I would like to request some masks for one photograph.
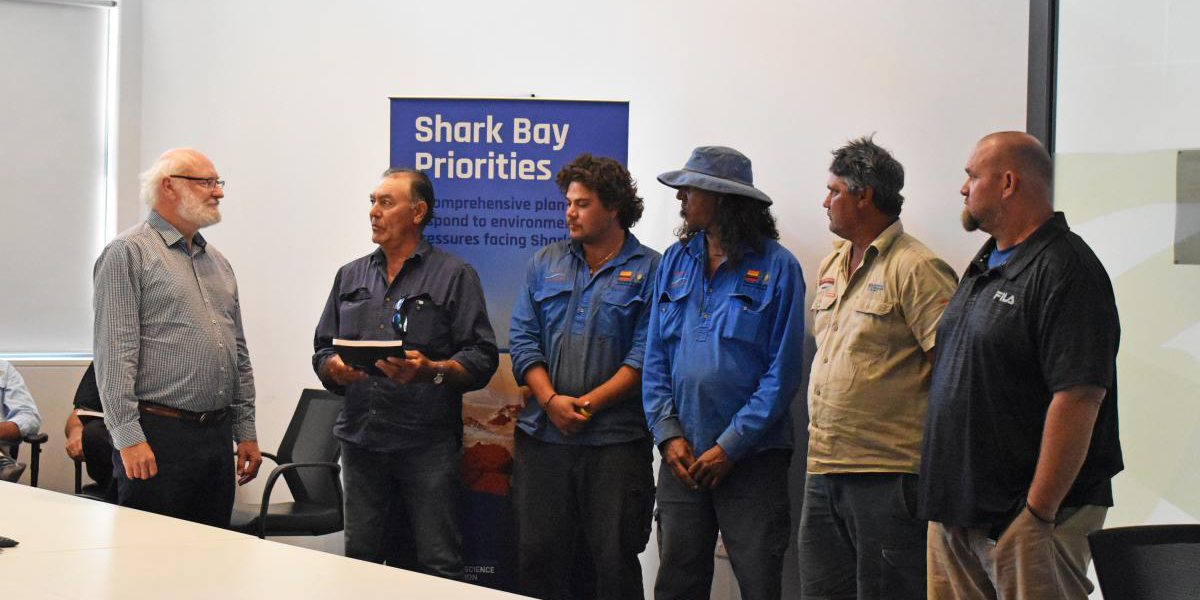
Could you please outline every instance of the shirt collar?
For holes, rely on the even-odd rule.
[[[602,265],[601,269],[610,265],[614,266],[623,264],[634,258],[644,255],[643,248],[636,236],[630,231],[626,230],[625,239],[621,248],[613,259],[605,265]],[[571,240],[568,245],[569,251],[577,260],[586,261],[581,244],[575,240]]]
[[[184,239],[182,234],[172,225],[163,218],[156,210],[152,209],[147,219],[147,223],[161,236],[165,244],[169,247],[173,246]],[[203,249],[206,245],[206,240],[198,231],[193,237],[192,241],[193,245]]]
[[[897,219],[886,228],[869,244],[868,249],[872,247],[876,248],[876,254],[884,254],[904,232],[901,220]],[[833,242],[833,246],[836,252],[840,254],[845,254],[850,252],[852,248],[851,240],[839,239]]]
[[[1000,275],[1010,280],[1016,279],[1025,268],[1030,265],[1048,245],[1069,229],[1064,212],[1055,212],[1052,217],[1045,222],[1027,238],[1019,244],[1014,255],[1003,264],[996,267]],[[969,265],[968,269],[977,272],[984,272],[988,270],[987,259],[996,246],[995,237],[988,239]]]
[[[423,262],[432,250],[432,247],[424,237],[422,236],[413,252],[407,260],[416,259]],[[377,246],[374,252],[371,255],[371,263],[382,267],[387,265],[386,256],[381,246]]]

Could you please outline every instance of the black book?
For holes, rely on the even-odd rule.
[[[333,344],[335,350],[345,364],[372,375],[385,376],[375,365],[376,361],[385,360],[389,357],[405,358],[404,340],[383,341],[379,340],[352,340],[334,339]]]

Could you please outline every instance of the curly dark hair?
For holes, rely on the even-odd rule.
[[[616,210],[620,226],[627,230],[637,223],[643,212],[643,199],[637,195],[637,185],[628,170],[614,159],[584,153],[565,166],[557,173],[555,181],[561,193],[565,194],[571,183],[578,182],[595,192],[599,197],[604,207],[610,210]]]
[[[842,179],[852,194],[861,195],[868,186],[873,190],[872,201],[876,208],[885,215],[896,218],[900,215],[904,198],[899,192],[903,188],[905,176],[903,167],[889,151],[874,143],[873,134],[850,141],[844,146],[832,152],[834,157],[829,168],[830,173]]]
[[[763,252],[765,239],[778,240],[779,236],[775,218],[771,213],[768,204],[748,197],[729,194],[715,194],[716,198],[716,207],[710,227],[719,232],[722,249],[731,265],[737,265],[748,250]],[[675,232],[682,243],[686,245],[698,231],[688,231],[684,222]]]

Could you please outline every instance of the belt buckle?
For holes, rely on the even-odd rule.
[[[214,414],[214,411],[200,413],[198,421],[201,423],[207,423]]]

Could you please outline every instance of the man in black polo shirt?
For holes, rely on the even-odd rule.
[[[921,515],[931,521],[928,537],[929,598],[1085,599],[1093,588],[1085,576],[1089,559],[1086,534],[1101,527],[1112,498],[1111,478],[1123,468],[1117,425],[1116,358],[1120,332],[1112,286],[1103,266],[1083,240],[1069,230],[1064,215],[1051,210],[1052,168],[1050,156],[1036,139],[1023,133],[1005,132],[983,137],[967,160],[963,225],[969,231],[980,229],[992,235],[971,263],[939,324],[920,477]]]

